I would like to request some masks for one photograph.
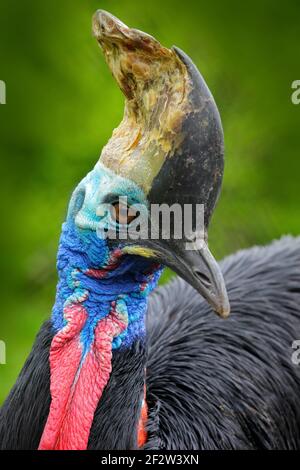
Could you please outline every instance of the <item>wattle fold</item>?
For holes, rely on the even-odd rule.
[[[70,304],[64,308],[64,317],[67,323],[53,338],[50,350],[50,381],[51,403],[48,417],[39,445],[39,450],[83,450],[87,448],[89,436],[96,408],[110,376],[112,365],[112,340],[126,328],[126,324],[113,307],[108,316],[98,321],[95,328],[93,341],[88,351],[84,353],[82,344],[80,340],[80,334],[88,317],[86,309],[81,304]]]

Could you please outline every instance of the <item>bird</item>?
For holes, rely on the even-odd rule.
[[[267,245],[241,250],[218,263],[208,249],[208,226],[220,193],[224,167],[224,138],[217,106],[201,74],[188,56],[178,48],[166,48],[150,35],[127,26],[107,11],[98,10],[93,17],[93,32],[104,54],[106,61],[125,97],[125,108],[123,120],[101,152],[101,158],[73,192],[61,234],[57,258],[58,281],[55,301],[51,316],[42,326],[17,380],[0,410],[0,449],[61,450],[127,450],[134,449],[183,450],[300,449],[300,368],[292,359],[294,341],[300,338],[300,237],[286,236]],[[193,217],[189,231],[180,238],[166,237],[164,231],[149,215],[153,205],[201,206],[204,210],[202,227]],[[179,274],[166,285],[156,286],[165,265]],[[138,231],[137,225],[146,227],[141,238],[128,236]]]

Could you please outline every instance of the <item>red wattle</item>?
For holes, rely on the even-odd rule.
[[[73,304],[63,310],[68,324],[54,336],[50,350],[50,388],[52,400],[48,417],[39,446],[39,450],[83,450],[87,448],[90,431],[96,408],[111,373],[112,353],[112,344],[113,338],[122,332],[126,325],[113,310],[106,318],[100,320],[95,330],[94,341],[82,363],[82,349],[80,341],[80,333],[86,321],[87,313],[83,305]]]
[[[144,387],[144,398],[142,403],[141,412],[138,424],[138,431],[137,438],[138,448],[142,447],[146,444],[148,435],[147,430],[148,412],[148,408],[146,400],[146,387]]]

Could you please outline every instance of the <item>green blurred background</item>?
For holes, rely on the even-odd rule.
[[[4,399],[28,353],[40,324],[49,314],[54,300],[56,279],[55,260],[60,229],[72,188],[94,165],[103,146],[122,117],[123,98],[112,77],[91,34],[91,16],[97,8],[107,9],[131,26],[146,31],[159,39],[166,46],[177,45],[190,55],[205,77],[218,103],[224,125],[226,144],[226,169],[222,195],[210,229],[210,246],[218,258],[243,247],[267,242],[285,233],[299,234],[300,107],[291,103],[291,83],[300,77],[299,23],[300,2],[287,0],[277,4],[273,1],[184,1],[158,0],[146,1],[54,0],[50,2],[34,0],[0,0],[0,78],[7,84],[7,105],[0,105],[0,124],[2,227],[1,232],[1,288],[0,338],[7,343],[7,365],[0,365],[0,402]]]

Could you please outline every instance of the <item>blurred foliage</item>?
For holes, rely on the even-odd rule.
[[[91,15],[98,8],[107,9],[130,25],[154,35],[166,46],[177,45],[188,53],[204,75],[218,103],[224,126],[226,142],[226,169],[222,195],[210,229],[210,245],[214,253],[219,257],[246,246],[266,242],[285,233],[297,234],[300,230],[299,211],[299,147],[300,107],[291,104],[291,82],[300,78],[299,61],[299,23],[300,3],[296,0],[276,3],[272,0],[230,1],[155,0],[147,1],[54,0],[47,2],[32,0],[0,0],[0,79],[7,83],[7,104],[0,107],[0,123],[2,226],[1,234],[2,260],[1,265],[2,305],[0,317],[0,338],[7,343],[7,366],[0,365],[0,403],[5,397],[28,353],[41,322],[49,315],[54,298],[56,281],[55,258],[60,228],[72,188],[94,165],[103,146],[122,117],[123,99],[91,34]]]

